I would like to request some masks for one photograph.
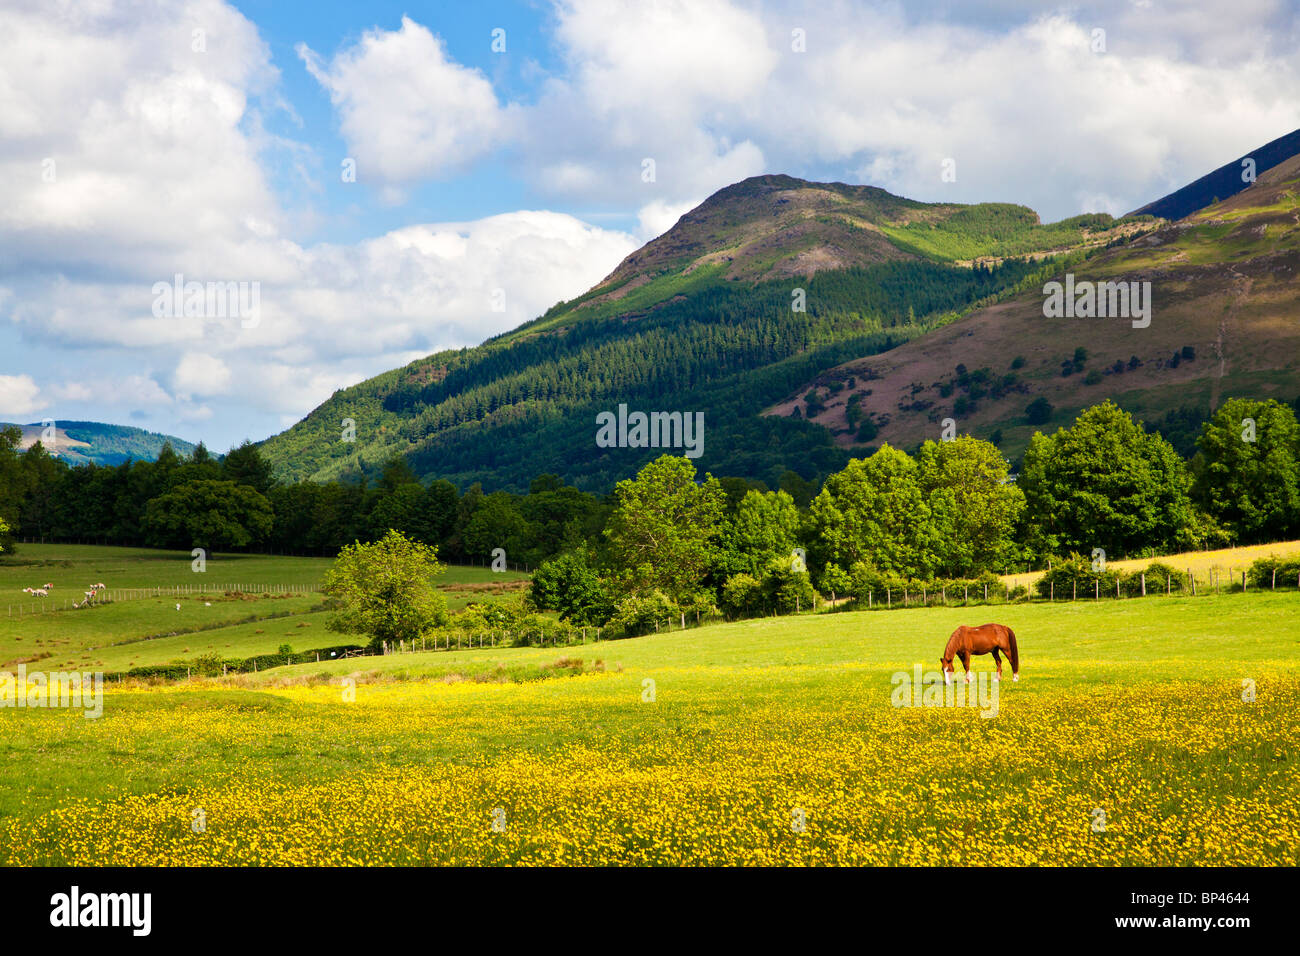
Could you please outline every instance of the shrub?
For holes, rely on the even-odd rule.
[[[1257,588],[1272,588],[1274,584],[1274,572],[1276,572],[1276,586],[1281,587],[1296,587],[1298,577],[1300,577],[1300,558],[1279,558],[1275,556],[1269,556],[1255,561],[1246,573],[1249,586]]]
[[[723,586],[720,598],[720,607],[730,617],[743,617],[751,615],[761,602],[762,588],[759,580],[748,574],[741,573],[728,578]]]
[[[1137,570],[1123,576],[1120,587],[1123,594],[1132,597],[1141,596],[1143,575],[1145,575],[1147,595],[1165,594],[1167,590],[1179,593],[1190,593],[1191,588],[1190,579],[1186,573],[1161,562],[1153,562],[1145,568]]]
[[[779,612],[788,613],[812,609],[816,596],[807,572],[794,570],[789,559],[779,558],[772,560],[765,570],[762,582],[763,595],[768,606]]]
[[[614,631],[624,637],[633,637],[656,630],[657,626],[669,623],[681,613],[678,607],[660,590],[653,590],[643,594],[635,594],[625,598],[618,604],[608,626]]]
[[[1027,421],[1032,425],[1040,425],[1048,422],[1054,408],[1044,397],[1040,396],[1028,404],[1026,411]]]
[[[1075,594],[1082,597],[1099,594],[1103,597],[1109,594],[1114,596],[1116,583],[1122,576],[1120,572],[1112,569],[1094,570],[1090,559],[1073,552],[1068,558],[1052,558],[1050,569],[1037,580],[1035,587],[1040,597],[1072,598]]]

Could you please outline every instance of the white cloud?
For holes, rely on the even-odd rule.
[[[105,2],[91,5],[21,5],[6,9],[0,45],[0,259],[9,259],[16,273],[56,263],[59,272],[100,271],[148,276],[174,269],[227,268],[232,250],[279,215],[252,145],[240,128],[250,93],[270,86],[277,76],[255,28],[236,9],[216,0],[142,0],[133,4]],[[192,30],[205,30],[204,52],[194,51]]]
[[[566,0],[556,4],[556,38],[562,49],[568,71],[547,81],[537,103],[521,114],[522,172],[547,191],[559,196],[622,202],[640,207],[654,203],[677,205],[694,196],[703,196],[740,179],[767,171],[762,147],[737,131],[761,112],[763,92],[779,60],[759,13],[722,0],[664,0],[652,4],[633,0]],[[655,181],[647,183],[642,175],[646,158],[655,161]]]
[[[8,419],[22,418],[46,407],[49,403],[41,397],[39,385],[28,375],[0,375],[0,415]]]
[[[659,199],[653,200],[641,208],[638,213],[639,230],[637,235],[643,242],[654,238],[669,230],[681,217],[700,203],[704,197],[677,203],[669,203]]]
[[[59,402],[59,414],[138,422],[160,429],[216,417],[226,430],[249,428],[251,438],[264,437],[268,427],[240,424],[259,415],[299,417],[341,387],[441,348],[471,345],[530,318],[604,277],[637,243],[631,236],[546,211],[519,211],[472,221],[405,226],[353,244],[301,245],[284,235],[285,218],[268,184],[259,125],[248,103],[257,90],[273,86],[276,74],[256,30],[236,11],[212,0],[173,5],[145,0],[141,4],[107,3],[72,14],[34,5],[8,13],[0,39],[0,293],[0,337],[18,344],[30,369],[37,354],[46,358],[45,371],[5,379],[11,415]],[[180,273],[186,281],[259,283],[260,323],[248,329],[232,318],[155,316],[153,286]],[[386,60],[395,68],[414,67],[438,43],[422,28],[407,22],[399,34],[373,37],[329,67],[338,84],[374,79]],[[486,82],[441,58],[412,80],[415,96],[438,89],[472,111],[484,106]],[[388,139],[379,144],[436,164],[439,150],[471,147],[475,136],[463,122],[446,138],[426,128],[407,144]],[[190,49],[194,24],[206,28],[206,54]],[[344,108],[372,109],[360,88]],[[55,157],[53,182],[41,181],[45,156]],[[384,168],[398,182],[410,172],[391,164]],[[433,116],[469,121],[452,107]],[[296,162],[302,147],[288,144]]]
[[[3,377],[0,396],[15,417],[58,403],[57,413],[125,420],[140,409],[154,410],[150,428],[204,419],[263,438],[266,424],[296,419],[336,389],[439,348],[471,345],[530,318],[606,276],[638,243],[666,230],[700,199],[728,184],[763,171],[870,182],[918,199],[1023,201],[1053,219],[1090,208],[1124,212],[1300,124],[1296,6],[1277,0],[1238,0],[1230,30],[1180,0],[1143,8],[1118,0],[1097,0],[1042,17],[1036,6],[1005,0],[984,4],[823,4],[563,0],[555,6],[552,38],[560,64],[550,76],[529,64],[530,99],[507,106],[484,74],[452,60],[439,36],[407,17],[396,30],[373,29],[332,57],[299,47],[299,56],[330,95],[361,182],[374,184],[386,199],[509,149],[518,176],[546,197],[580,201],[595,217],[618,209],[637,235],[598,228],[564,213],[525,210],[458,222],[401,225],[348,244],[301,242],[293,227],[321,221],[315,209],[292,206],[271,165],[282,156],[301,179],[317,160],[311,148],[264,132],[258,109],[279,107],[278,74],[254,24],[221,0],[106,0],[80,5],[9,0],[0,32],[0,349],[21,344],[24,374]],[[151,288],[178,273],[199,281],[258,281],[262,321],[253,329],[229,319],[156,317]],[[1107,53],[1090,52],[1090,30],[1107,29]],[[957,160],[957,183],[940,182],[940,161]],[[806,30],[807,52],[790,49],[793,27]],[[195,26],[205,30],[206,52],[191,47]],[[655,159],[654,182],[643,181],[643,159]]]
[[[206,396],[222,394],[228,390],[231,380],[231,370],[221,358],[213,354],[198,352],[187,352],[182,355],[173,377],[173,385],[177,394],[183,396]]]
[[[1109,30],[1107,53],[1092,52],[1090,24],[1065,14],[1046,15],[999,33],[941,22],[915,27],[890,10],[831,8],[809,24],[809,52],[785,63],[769,90],[767,123],[779,118],[786,135],[757,137],[781,166],[819,161],[851,164],[865,180],[916,199],[1021,202],[1055,219],[1082,211],[1078,199],[1106,194],[1112,207],[1127,211],[1300,124],[1297,77],[1288,62],[1260,51],[1242,63],[1189,62],[1161,54],[1124,31]],[[956,160],[957,182],[942,183],[940,165],[945,157]]]
[[[1282,0],[1247,0],[1235,5],[1231,30],[1190,0],[1172,0],[1146,8],[1121,0],[1097,0],[1053,12],[1033,3],[895,5],[891,3],[763,4],[557,0],[555,34],[564,65],[520,116],[521,173],[549,194],[646,210],[648,216],[751,175],[778,172],[862,181],[927,201],[1014,201],[1032,206],[1050,220],[1097,208],[1126,211],[1186,183],[1245,151],[1300,126],[1297,10]],[[941,162],[956,159],[957,182],[942,181]],[[1106,30],[1106,52],[1092,50],[1093,29]],[[641,179],[643,159],[655,159],[655,183]],[[804,30],[806,52],[793,50],[792,29]]]
[[[339,114],[343,134],[352,158],[357,161],[357,182],[375,182],[389,201],[400,201],[403,187],[417,181],[440,177],[473,161],[505,139],[510,111],[499,104],[490,82],[478,71],[449,60],[443,41],[423,26],[404,16],[398,31],[370,30],[352,47],[336,55],[328,65],[302,42],[295,48],[313,77],[327,90]]]

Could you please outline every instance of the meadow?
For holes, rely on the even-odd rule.
[[[1294,716],[1300,700],[1300,595],[1282,591],[1184,598],[832,613],[760,619],[566,648],[499,648],[406,654],[277,668],[255,675],[107,688],[98,720],[70,710],[0,709],[0,837],[0,862],[7,864],[794,864],[1295,865],[1300,858],[1300,810]],[[892,706],[893,674],[932,668],[954,626],[991,619],[1013,626],[1021,647],[1021,681],[1000,683],[996,716],[968,708]],[[979,673],[994,668],[986,656],[974,660]]]
[[[22,544],[18,552],[0,560],[0,666],[69,667],[120,672],[139,666],[191,660],[205,654],[235,659],[270,653],[287,643],[297,651],[365,641],[325,630],[319,586],[331,558],[226,554],[209,559],[204,573],[194,572],[190,553],[87,545]],[[486,567],[449,566],[438,581],[453,611],[473,600],[492,599],[500,589],[520,586],[528,576],[514,571],[495,573]],[[98,606],[70,610],[70,602],[80,602],[88,585],[103,582],[110,600]],[[21,589],[54,583],[48,598],[29,598]]]

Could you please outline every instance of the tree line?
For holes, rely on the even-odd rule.
[[[805,508],[788,494],[698,475],[688,459],[663,456],[616,486],[612,511],[599,539],[542,564],[534,576],[529,600],[576,623],[608,624],[630,634],[662,621],[720,611],[733,617],[808,609],[819,596],[880,596],[906,588],[999,586],[995,574],[1041,560],[1063,569],[1113,558],[1146,557],[1185,550],[1264,542],[1300,536],[1300,428],[1290,407],[1270,400],[1231,399],[1204,426],[1190,465],[1166,442],[1109,400],[1087,409],[1068,427],[1034,435],[1016,479],[995,445],[972,437],[923,444],[915,456],[886,445],[829,476]]]
[[[280,483],[259,449],[247,442],[219,458],[200,445],[186,458],[165,447],[156,461],[69,467],[38,444],[21,453],[17,428],[0,434],[0,545],[9,551],[14,537],[171,548],[334,555],[352,542],[372,542],[393,528],[451,562],[487,562],[501,552],[508,564],[538,568],[531,593],[538,607],[590,624],[611,620],[618,614],[696,613],[711,607],[735,614],[806,606],[816,592],[834,597],[893,581],[975,580],[1030,563],[1102,551],[1113,559],[1300,537],[1300,429],[1292,408],[1271,400],[1230,399],[1202,427],[1196,455],[1187,463],[1164,438],[1109,401],[1084,410],[1068,428],[1033,436],[1017,477],[995,445],[969,436],[923,444],[914,456],[886,445],[868,457],[852,459],[818,485],[787,471],[773,488],[759,479],[699,476],[689,459],[663,455],[602,496],[565,484],[552,473],[535,477],[525,493],[464,489],[442,479],[424,484],[400,457],[351,481]]]

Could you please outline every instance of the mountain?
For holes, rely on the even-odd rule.
[[[1211,205],[1227,199],[1249,187],[1253,178],[1246,172],[1248,163],[1255,178],[1300,153],[1300,130],[1296,130],[1222,166],[1188,185],[1137,210],[1129,215],[1148,215],[1171,220],[1182,219]]]
[[[792,388],[852,359],[883,352],[1010,294],[1045,268],[1044,257],[1095,250],[1149,232],[1157,223],[1148,217],[1119,220],[1092,214],[1046,225],[1027,207],[1004,204],[967,205],[913,202],[874,187],[812,182],[776,175],[755,177],[722,189],[622,263],[590,291],[479,347],[437,353],[339,392],[291,428],[261,445],[283,478],[331,479],[373,472],[387,457],[400,453],[420,475],[495,488],[524,488],[537,473],[552,472],[594,491],[608,487],[663,450],[604,446],[597,442],[597,415],[627,411],[705,414],[706,436],[700,465],[716,474],[751,476],[775,484],[788,469],[810,478],[841,466],[849,452],[816,423],[760,413]],[[344,420],[355,421],[355,441],[345,441]]]
[[[660,447],[608,447],[637,443],[636,412],[680,413],[683,425],[704,414],[704,445],[688,450],[708,472],[779,482],[791,471],[811,481],[885,441],[908,449],[939,435],[945,418],[1018,456],[1034,430],[1068,421],[1079,409],[1110,397],[1159,428],[1186,454],[1203,417],[1230,393],[1293,400],[1300,391],[1296,269],[1300,266],[1300,130],[1254,151],[1258,179],[1236,190],[1222,177],[1242,167],[1234,163],[1128,216],[1085,215],[1046,225],[1023,205],[919,203],[874,187],[810,182],[779,174],[755,177],[722,189],[635,253],[589,291],[475,348],[440,352],[338,392],[300,422],[261,446],[284,478],[326,480],[374,473],[389,456],[402,455],[420,476],[520,490],[537,474],[551,472],[590,490],[603,491],[664,450]],[[1043,307],[1047,282],[1151,283],[1152,320],[1047,318]]]
[[[43,423],[15,425],[0,422],[0,428],[17,427],[24,432],[19,447],[25,450],[41,440],[45,450],[72,465],[91,463],[102,465],[116,465],[132,459],[155,460],[164,445],[169,442],[178,454],[187,455],[194,451],[195,445],[175,437],[133,427],[85,421],[61,421],[55,421],[53,442],[44,438],[46,427]]]
[[[883,354],[859,357],[797,384],[764,412],[782,418],[806,407],[805,395],[815,391],[826,406],[813,416],[847,451],[862,433],[859,418],[870,419],[871,440],[908,448],[939,435],[944,418],[954,418],[958,431],[998,440],[1005,453],[1018,456],[1034,431],[1068,423],[1080,409],[1109,398],[1167,434],[1186,455],[1201,421],[1228,396],[1271,398],[1300,405],[1300,163],[1295,154],[1264,172],[1252,186],[1175,222],[1163,221],[1152,231],[1054,271],[1041,282]],[[1043,284],[1064,280],[1070,270],[1076,282],[1151,282],[1151,323],[1142,329],[1122,318],[1045,318]],[[1040,398],[1053,409],[1046,422],[1030,421],[1029,405]],[[1165,199],[1146,208],[1168,208]]]

